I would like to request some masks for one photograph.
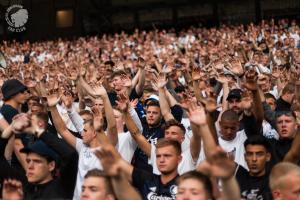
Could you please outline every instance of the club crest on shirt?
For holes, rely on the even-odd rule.
[[[174,185],[170,187],[170,192],[172,195],[176,195],[177,193],[177,185]]]

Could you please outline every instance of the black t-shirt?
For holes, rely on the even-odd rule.
[[[20,113],[18,112],[19,111],[10,105],[6,104],[5,104],[1,107],[0,111],[1,113],[4,117],[6,121],[7,121],[10,125],[12,121],[14,116],[15,116]],[[30,144],[34,141],[34,137],[33,135],[29,135],[24,133],[20,133],[15,136],[16,139],[21,139],[22,142],[24,146],[25,147]],[[23,170],[23,169],[17,158],[15,154],[13,152],[11,164],[14,167],[18,169]]]
[[[156,144],[158,140],[159,139],[164,137],[164,132],[162,129],[162,125],[165,123],[164,120],[158,125],[155,127],[149,127],[145,118],[141,119],[141,120],[143,128],[143,136],[147,139],[149,143],[156,145]],[[152,165],[148,165],[148,156],[139,148],[137,148],[135,152],[133,157],[132,164],[136,167],[140,169],[144,169],[150,173],[154,172],[153,171]],[[176,105],[172,107],[171,108],[171,112],[175,119],[180,122],[182,118],[183,112],[182,108],[180,106]]]
[[[247,170],[241,166],[238,166],[238,169],[236,174],[236,178],[239,185],[240,186],[241,196],[243,198],[246,200],[272,200],[272,195],[269,186],[269,177],[267,173],[266,175],[259,177],[255,177],[251,176]]]
[[[164,134],[162,128],[162,123],[157,126],[158,127],[150,128],[148,125],[145,121],[142,121],[143,129],[143,134],[149,143],[156,144],[158,140],[159,139],[164,137]],[[138,147],[135,151],[132,161],[132,163],[136,168],[143,169],[149,172],[150,173],[152,173],[153,169],[152,165],[149,165],[148,162],[148,156]]]
[[[282,161],[284,157],[290,149],[293,141],[293,139],[278,139],[280,140],[272,139],[268,139],[269,142],[271,147],[271,161],[268,167],[269,170],[277,163]]]
[[[178,176],[173,179],[166,184],[161,183],[161,176],[150,173],[147,172],[136,168],[135,167],[132,174],[133,186],[136,187],[142,196],[143,200],[152,200],[156,199],[163,200],[175,200],[177,191],[176,179]]]

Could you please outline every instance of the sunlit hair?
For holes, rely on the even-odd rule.
[[[209,177],[202,173],[197,171],[190,171],[183,174],[177,179],[177,184],[179,188],[180,186],[180,184],[184,181],[190,179],[191,179],[195,180],[201,183],[202,183],[204,189],[206,193],[206,199],[210,199],[212,200],[214,199],[213,194],[213,187]]]
[[[273,167],[270,174],[269,181],[270,188],[271,190],[282,189],[285,187],[288,175],[289,176],[300,176],[300,167],[292,163],[286,162],[280,162]]]
[[[176,151],[177,155],[181,155],[182,151],[181,149],[181,145],[178,141],[170,139],[164,138],[160,138],[162,139],[159,139],[156,145],[156,149],[162,148],[165,147],[170,146],[174,147],[174,148]]]
[[[103,178],[105,185],[105,191],[107,195],[110,194],[114,195],[113,189],[110,178],[105,172],[98,169],[91,169],[93,170],[89,170],[84,177],[84,179],[91,178],[89,177]]]

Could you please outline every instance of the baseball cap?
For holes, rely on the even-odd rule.
[[[59,161],[59,157],[57,153],[56,153],[47,145],[42,141],[40,140],[35,141],[32,145],[25,147],[20,150],[21,153],[35,153],[43,157],[48,157],[52,159],[57,162]]]
[[[232,89],[229,93],[227,99],[226,98],[227,101],[234,98],[239,99],[243,98],[242,97],[241,93],[242,95],[242,90],[240,89]]]
[[[22,83],[19,80],[15,79],[9,79],[4,82],[1,88],[2,93],[3,95],[3,99],[6,100],[10,99],[10,98],[19,93],[22,92],[26,91],[28,88]]]
[[[150,101],[159,101],[159,97],[157,95],[153,94],[149,96],[145,101],[145,105],[148,105],[146,104]]]

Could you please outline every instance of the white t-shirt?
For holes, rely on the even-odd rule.
[[[134,152],[135,151],[137,147],[137,143],[135,141],[132,137],[129,131],[128,131],[124,133],[118,133],[118,143],[116,146],[116,148],[124,160],[125,160],[130,163],[132,159]],[[136,125],[141,133],[143,132],[143,128],[140,120],[137,113],[136,113],[135,109],[131,108],[130,107],[129,113]]]
[[[57,104],[57,106],[56,106],[59,113],[61,117],[66,125],[68,129],[74,132],[78,132],[77,131],[70,118],[68,114],[68,112],[66,108],[62,105]]]
[[[219,144],[227,153],[233,155],[234,157],[234,161],[248,170],[248,167],[244,156],[245,152],[244,143],[247,138],[246,134],[245,134],[244,130],[243,130],[236,132],[236,137],[232,140],[231,141],[227,141],[223,139],[220,137],[218,138]]]
[[[126,131],[128,132],[118,133],[118,142],[117,147],[116,147],[122,158],[128,162],[131,163],[132,158],[135,151],[137,147],[137,145],[135,141],[131,136],[130,132]]]
[[[186,172],[191,171],[196,169],[196,163],[193,159],[191,154],[190,149],[185,150],[187,151],[182,152],[181,157],[182,155],[182,159],[178,166],[178,171],[179,175],[180,175]],[[153,166],[153,173],[159,175],[161,174],[158,169],[156,162],[156,146],[151,143],[151,156],[147,162]]]
[[[89,170],[94,169],[98,169],[102,170],[103,168],[100,162],[100,161],[94,154],[91,150],[91,148],[87,146],[83,143],[81,139],[77,138],[76,139],[76,151],[77,151],[79,155],[78,168],[76,183],[75,189],[74,191],[73,200],[79,200],[80,198],[81,193],[81,189],[84,179],[84,177]]]
[[[181,145],[182,149],[183,152],[188,149],[190,148],[190,141],[192,137],[193,134],[192,131],[190,122],[188,118],[182,118],[181,122],[185,128],[186,132],[185,133],[185,138]]]
[[[220,136],[218,137],[219,145],[229,154],[233,155],[234,157],[234,161],[248,170],[248,167],[244,157],[245,151],[244,146],[244,142],[247,138],[246,134],[245,134],[244,130],[242,130],[237,132],[236,136],[233,140],[229,141],[223,140]],[[197,165],[199,164],[206,159],[205,152],[204,154],[203,142],[201,142],[201,149],[197,163]]]

